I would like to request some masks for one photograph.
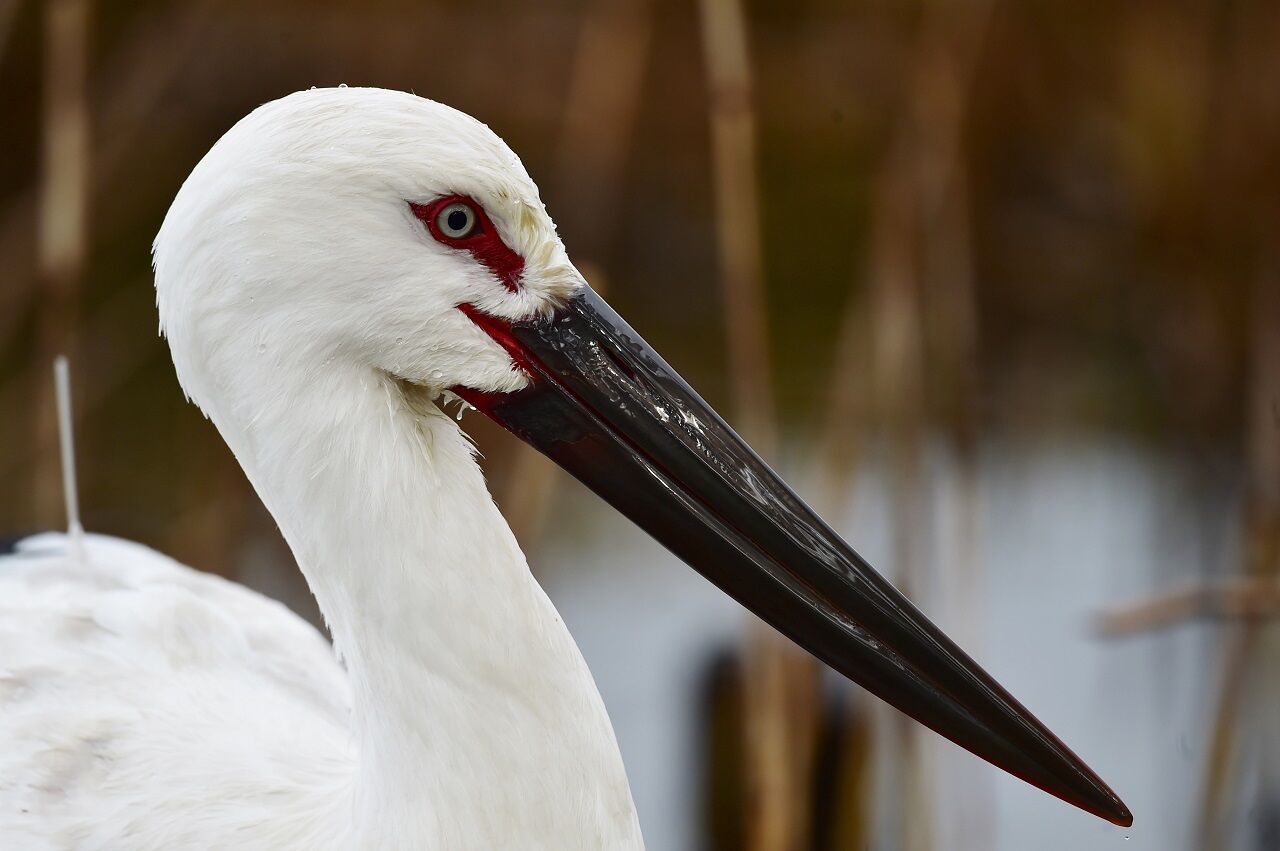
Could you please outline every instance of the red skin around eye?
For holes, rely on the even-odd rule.
[[[423,222],[435,240],[447,246],[469,251],[476,261],[487,268],[508,290],[515,292],[520,290],[524,259],[504,243],[483,208],[469,197],[458,195],[449,195],[425,204],[409,203],[410,207],[415,216]],[[443,233],[437,225],[437,216],[442,209],[454,203],[464,203],[474,211],[477,219],[477,226],[471,234],[461,239],[451,237]]]

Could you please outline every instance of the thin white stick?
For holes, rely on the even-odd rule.
[[[74,449],[69,370],[67,357],[60,355],[54,361],[55,383],[64,496],[69,536],[73,558],[80,563],[84,563],[84,532],[80,519]]]

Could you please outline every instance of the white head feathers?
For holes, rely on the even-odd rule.
[[[552,309],[583,284],[518,157],[485,125],[450,107],[405,93],[359,87],[302,91],[262,106],[230,129],[191,173],[173,203],[153,246],[161,327],[169,338],[178,374],[189,396],[210,414],[236,381],[233,372],[258,359],[313,371],[334,363],[373,369],[436,390],[459,384],[485,390],[510,391],[526,381],[498,346],[454,308],[466,301],[493,315],[519,319]],[[408,206],[450,194],[467,195],[483,207],[505,244],[525,260],[521,288],[513,293],[469,254],[436,242]]]

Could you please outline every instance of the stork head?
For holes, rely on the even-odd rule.
[[[185,181],[154,243],[158,306],[184,387],[202,406],[211,401],[203,386],[214,379],[221,360],[238,358],[235,343],[251,337],[264,355],[313,364],[342,362],[371,367],[433,390],[462,386],[489,391],[511,391],[526,385],[528,378],[458,306],[467,304],[489,316],[516,319],[548,315],[584,286],[519,158],[486,125],[448,106],[401,92],[346,87],[303,91],[262,106],[240,121],[218,141]]]
[[[570,262],[532,182],[516,156],[487,127],[453,109],[410,95],[366,88],[305,91],[263,106],[241,121],[216,144],[183,185],[155,242],[158,305],[183,386],[207,411],[219,404],[219,385],[233,372],[251,369],[244,352],[261,351],[265,362],[303,364],[315,375],[341,364],[378,372],[435,391],[451,390],[558,463],[729,594],[834,668],[976,754],[1066,800],[1121,825],[1132,822],[1128,810],[1106,784],[831,530],[628,325],[594,294]]]

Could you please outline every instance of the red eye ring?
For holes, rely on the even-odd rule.
[[[515,292],[520,290],[524,259],[504,243],[483,207],[466,195],[450,194],[424,204],[409,202],[409,206],[415,217],[421,220],[435,241],[449,247],[468,251],[475,259],[489,270],[508,290]],[[439,220],[442,213],[455,205],[466,209],[473,217],[471,223],[462,235],[452,235],[442,228]]]

